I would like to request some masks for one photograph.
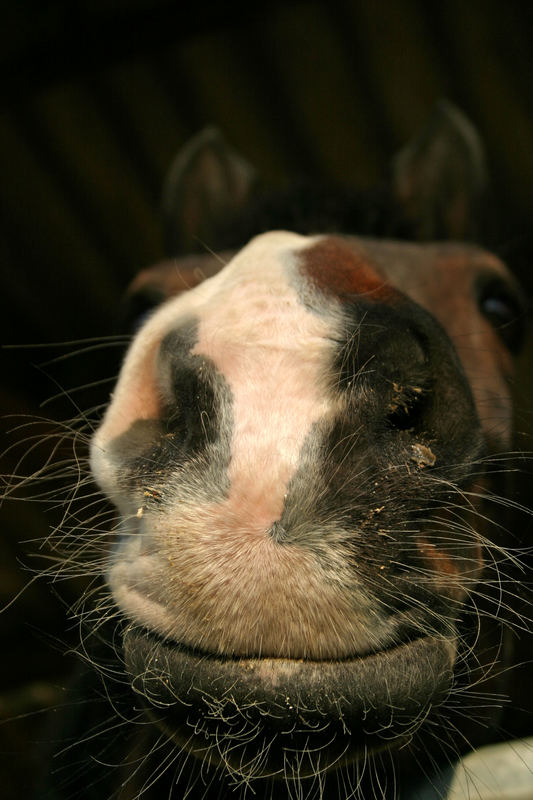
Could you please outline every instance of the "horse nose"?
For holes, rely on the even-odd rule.
[[[371,447],[383,452],[407,447],[416,466],[423,467],[456,464],[481,454],[481,428],[470,387],[450,339],[434,317],[408,298],[401,298],[393,304],[364,304],[350,310],[351,322],[345,329],[345,339],[335,362],[339,390],[345,397],[348,411],[357,418],[357,429]]]

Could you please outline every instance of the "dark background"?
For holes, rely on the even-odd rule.
[[[24,422],[14,414],[65,419],[106,400],[109,384],[74,393],[72,388],[114,374],[121,349],[114,347],[48,363],[81,347],[36,347],[115,333],[122,292],[138,269],[163,257],[159,202],[162,179],[175,151],[202,127],[214,122],[273,185],[295,172],[367,188],[379,178],[391,155],[422,126],[434,103],[445,96],[465,111],[484,137],[499,211],[489,235],[491,247],[506,252],[528,290],[533,284],[530,267],[533,196],[533,4],[482,0],[414,0],[257,3],[245,12],[229,3],[216,5],[141,0],[5,1],[0,5],[0,326],[3,345],[29,345],[2,350],[2,411],[6,431]],[[59,640],[74,641],[77,633],[67,611],[78,584],[60,586],[61,602],[44,581],[34,582],[0,618],[0,783],[3,797],[25,797],[34,769],[34,743],[40,739],[43,710],[57,702],[72,663]],[[21,501],[3,503],[0,548],[0,605],[8,604],[43,562],[31,557],[65,510]],[[42,446],[11,446],[15,440],[51,429],[45,424],[4,436],[2,473],[24,475],[38,468],[48,451]],[[531,350],[525,350],[517,383],[517,447],[528,447]],[[65,389],[69,396],[39,404]]]

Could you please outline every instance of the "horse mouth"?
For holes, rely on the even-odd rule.
[[[135,691],[141,695],[148,714],[180,748],[245,778],[276,776],[298,779],[409,741],[434,708],[442,703],[451,688],[457,647],[454,638],[424,636],[370,655],[334,661],[318,661],[284,658],[233,658],[196,652],[177,643],[161,639],[141,628],[129,628],[124,635],[125,662]]]

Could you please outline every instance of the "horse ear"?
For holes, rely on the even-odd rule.
[[[167,252],[171,256],[200,250],[203,246],[214,249],[219,246],[218,238],[228,227],[247,203],[256,183],[256,170],[232,148],[228,145],[221,133],[215,128],[209,127],[189,141],[178,154],[170,168],[164,187],[162,205],[164,229]]]
[[[470,121],[450,103],[443,101],[438,104],[425,127],[418,136],[404,147],[395,157],[392,164],[392,176],[393,192],[418,240],[455,239],[474,239],[478,234],[481,226],[484,197],[488,182],[484,148],[478,133]]]

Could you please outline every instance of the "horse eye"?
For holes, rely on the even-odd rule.
[[[526,308],[523,300],[514,289],[503,281],[498,278],[483,283],[479,288],[478,299],[480,311],[495,329],[505,344],[512,353],[517,354],[523,347],[525,335],[525,324]]]
[[[161,304],[166,298],[165,294],[160,290],[150,287],[134,293],[127,296],[123,305],[121,319],[121,326],[123,330],[133,334],[136,334],[144,324],[155,308]]]

